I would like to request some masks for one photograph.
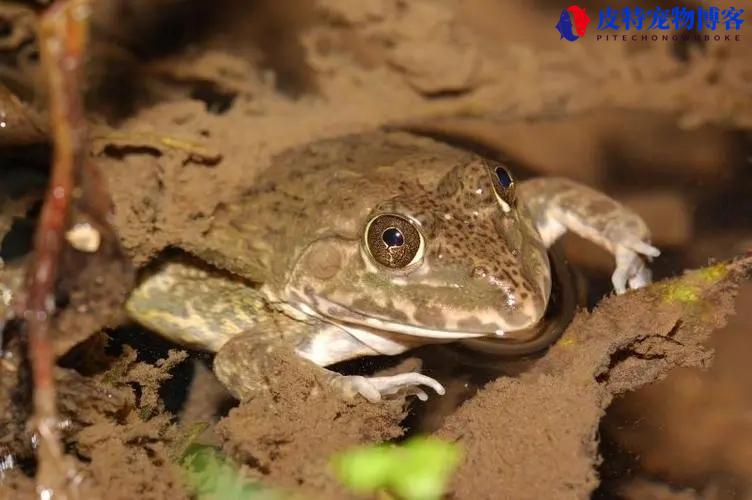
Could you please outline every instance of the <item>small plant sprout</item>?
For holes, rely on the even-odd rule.
[[[253,481],[240,471],[236,464],[226,458],[217,450],[209,446],[193,444],[188,447],[180,461],[183,476],[193,491],[197,500],[280,500],[286,497],[281,493],[264,487]]]
[[[400,445],[380,445],[356,448],[336,455],[332,461],[335,472],[340,481],[353,492],[360,494],[370,494],[384,490],[402,500],[435,500],[441,497],[451,476],[461,457],[461,451],[458,445],[430,437],[414,437]]]

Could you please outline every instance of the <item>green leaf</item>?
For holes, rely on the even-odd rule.
[[[394,457],[391,449],[385,446],[377,446],[366,448],[360,448],[349,451],[335,459],[335,464],[340,480],[349,488],[357,493],[365,493],[372,492],[384,486],[389,480],[392,470]]]
[[[280,500],[284,497],[279,493],[261,486],[246,477],[236,466],[213,447],[201,445],[191,445],[180,461],[180,465],[187,483],[194,490],[196,500]]]
[[[405,500],[435,500],[441,498],[451,474],[461,458],[461,452],[458,445],[429,437],[416,437],[406,441],[402,446],[384,445],[358,448],[336,455],[332,462],[335,472],[342,483],[354,492],[361,494],[386,490]]]

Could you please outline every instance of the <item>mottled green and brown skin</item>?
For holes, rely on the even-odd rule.
[[[602,245],[616,255],[617,265],[613,283],[618,291],[650,281],[642,255],[655,256],[645,224],[636,215],[604,195],[564,179],[540,179],[504,186],[494,164],[473,154],[430,140],[403,133],[376,132],[317,143],[282,154],[255,180],[254,187],[236,202],[218,207],[209,231],[179,246],[222,272],[182,261],[172,262],[143,281],[127,303],[132,318],[172,339],[218,352],[214,369],[237,396],[246,397],[263,385],[263,353],[278,346],[294,348],[301,357],[323,367],[345,359],[374,354],[395,354],[420,344],[478,338],[494,338],[499,345],[535,343],[551,292],[551,274],[547,249],[567,228]],[[372,246],[381,243],[365,236],[370,224],[384,214],[396,215],[416,229],[417,237],[405,243],[416,254],[410,263],[390,268],[376,258]],[[376,378],[331,376],[331,380],[348,393],[360,393],[372,401],[407,389],[425,397],[420,384],[444,392],[439,383],[418,373]]]

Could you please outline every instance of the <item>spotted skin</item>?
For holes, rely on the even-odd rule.
[[[291,345],[302,361],[321,367],[357,356],[398,353],[421,344],[483,338],[495,339],[498,346],[538,346],[552,286],[547,249],[565,230],[572,230],[614,252],[616,260],[615,285],[620,292],[628,282],[635,287],[649,279],[641,254],[654,255],[644,223],[631,212],[603,194],[569,181],[541,179],[510,184],[495,170],[503,166],[432,140],[395,132],[377,132],[320,142],[282,154],[254,180],[254,187],[233,203],[220,205],[213,215],[211,227],[201,237],[181,242],[180,247],[221,271],[196,270],[184,262],[170,264],[146,278],[128,301],[130,316],[171,339],[218,351],[214,370],[238,397],[248,397],[269,382],[259,357]],[[444,392],[438,383],[418,373],[382,378],[342,377],[322,369],[325,379],[347,394],[360,394],[373,401],[406,391],[426,398],[420,385]],[[370,249],[382,243],[367,231],[370,222],[383,215],[396,215],[411,222],[420,240],[409,240],[411,256],[398,268],[385,268]]]

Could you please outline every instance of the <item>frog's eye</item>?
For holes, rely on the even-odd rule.
[[[377,263],[391,269],[406,269],[420,262],[424,249],[423,237],[413,221],[400,215],[392,214],[383,214],[375,217],[366,225],[365,234],[365,244],[370,255]]]
[[[502,188],[507,189],[511,188],[514,182],[511,175],[508,170],[504,167],[499,165],[495,167],[494,171],[499,182]]]
[[[508,212],[515,203],[515,181],[508,169],[499,163],[490,163],[489,161],[488,165],[494,180],[493,184],[498,201],[504,211]]]

